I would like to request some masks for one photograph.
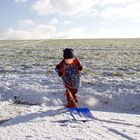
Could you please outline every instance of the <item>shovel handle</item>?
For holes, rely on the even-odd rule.
[[[77,109],[78,106],[73,97],[69,89],[67,87],[66,89],[67,91],[73,104]]]

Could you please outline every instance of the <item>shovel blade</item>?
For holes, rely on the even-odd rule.
[[[75,120],[78,120],[81,121],[79,120],[84,121],[93,120],[94,118],[94,117],[91,112],[89,108],[69,108],[69,110],[72,116]]]

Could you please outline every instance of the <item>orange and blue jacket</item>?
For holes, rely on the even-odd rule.
[[[67,64],[64,59],[57,65],[56,64],[56,68],[59,74],[59,76],[61,76],[63,80],[65,86],[73,89],[78,89],[80,86],[80,72],[83,68],[78,59],[75,57],[75,58],[71,64]]]

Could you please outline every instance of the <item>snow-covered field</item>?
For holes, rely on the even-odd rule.
[[[115,140],[131,140],[140,139],[140,40],[96,40],[92,41],[70,40],[50,41],[38,40],[36,41],[1,41],[0,44],[0,121],[0,139],[3,140],[30,140],[28,139],[37,140],[53,139],[68,140],[74,139],[77,140],[106,140],[110,139]],[[63,48],[72,46],[75,48],[76,54],[80,59],[84,67],[82,74],[81,72],[82,85],[78,93],[79,103],[79,107],[89,107],[96,120],[85,122],[74,121],[68,111],[63,107],[66,102],[64,94],[64,88],[61,80],[57,75],[54,69],[56,64],[61,60],[61,53]]]

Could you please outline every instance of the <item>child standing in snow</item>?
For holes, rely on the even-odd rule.
[[[63,59],[57,66],[56,64],[56,69],[58,73],[59,76],[62,77],[63,81],[64,84],[66,89],[65,93],[67,100],[67,104],[64,106],[67,108],[76,107],[73,103],[70,96],[69,91],[73,97],[73,98],[77,104],[78,102],[77,95],[76,95],[78,91],[78,89],[80,85],[80,71],[81,71],[83,67],[81,65],[79,61],[74,55],[74,50],[70,48],[67,48],[63,50]]]

